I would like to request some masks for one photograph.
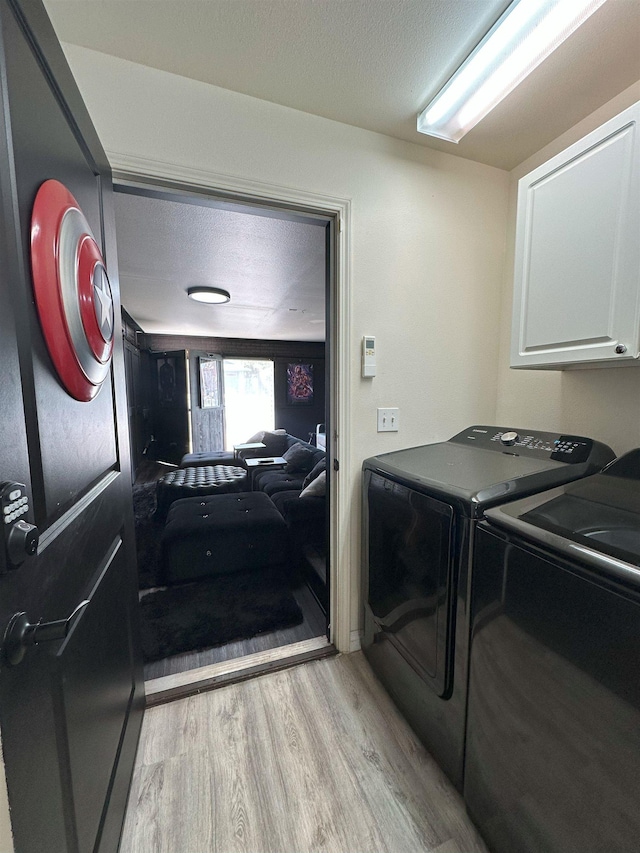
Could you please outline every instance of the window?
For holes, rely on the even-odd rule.
[[[240,359],[225,358],[223,362],[225,410],[225,449],[231,450],[235,444],[244,442],[253,435],[262,430],[273,430],[275,426],[274,401],[274,364],[272,360]]]

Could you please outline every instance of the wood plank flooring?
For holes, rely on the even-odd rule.
[[[146,712],[120,853],[349,853],[486,853],[486,849],[466,814],[462,800],[402,718],[360,652],[321,660],[153,708]]]

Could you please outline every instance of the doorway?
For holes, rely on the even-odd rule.
[[[136,342],[156,360],[183,347],[186,356],[189,397],[187,405],[193,410],[205,404],[224,409],[225,434],[224,447],[228,451],[259,433],[277,430],[313,446],[319,424],[331,424],[331,388],[329,359],[325,359],[327,319],[332,272],[335,267],[331,255],[333,219],[329,216],[252,206],[166,188],[116,185],[116,224],[119,243],[121,288],[124,306],[136,325]],[[252,228],[237,217],[260,219],[258,230],[263,238],[270,223],[286,231],[304,228],[316,235],[304,239],[317,246],[321,236],[322,270],[313,274],[322,281],[322,304],[318,307],[318,294],[301,277],[299,298],[289,285],[286,302],[281,295],[273,304],[266,304],[264,288],[254,306],[236,302],[235,308],[255,314],[248,319],[251,329],[261,326],[271,331],[270,319],[285,312],[288,325],[304,332],[304,340],[287,340],[286,329],[278,339],[239,337],[236,325],[233,337],[226,337],[228,318],[210,314],[211,325],[207,327],[208,335],[192,334],[203,330],[193,323],[176,334],[169,326],[161,333],[154,325],[153,311],[135,302],[129,276],[137,286],[144,277],[127,259],[127,240],[132,234],[125,210],[124,225],[119,216],[119,199],[125,199],[125,209],[132,199],[153,201],[152,220],[162,234],[162,216],[158,214],[158,202],[181,206],[181,229],[191,213],[196,212],[195,236],[188,246],[193,253],[196,239],[202,239],[202,209],[235,214],[246,247]],[[315,583],[303,583],[304,594],[294,592],[304,614],[304,630],[301,635],[288,626],[238,642],[234,650],[228,642],[221,653],[227,660],[320,637],[319,649],[326,649],[329,607],[327,559],[330,552],[330,527],[326,519],[323,528],[323,547],[314,549],[309,562]],[[219,653],[199,650],[167,666],[152,662],[147,666],[147,678],[158,678],[176,672],[174,665],[199,669],[219,659]],[[315,393],[315,409],[305,399],[298,407],[287,398],[286,384],[277,380],[286,374],[311,376]],[[150,453],[143,455],[139,485],[153,485],[155,474],[164,474],[167,460]],[[214,360],[219,359],[222,399],[210,400],[199,373],[205,369],[211,371]],[[147,426],[157,447],[164,443],[152,432],[157,421],[151,417]],[[323,607],[318,608],[318,586],[325,585]],[[148,280],[154,277],[147,272],[141,290],[148,293]],[[161,299],[162,288],[155,279],[155,299]],[[318,563],[324,561],[322,582],[318,583]],[[311,263],[306,259],[295,258],[299,269]],[[221,231],[224,240],[229,241],[228,221]],[[181,284],[183,292],[192,281],[186,276]],[[261,264],[267,264],[263,239]],[[233,296],[233,287],[226,279],[225,284]],[[148,219],[137,214],[138,223]],[[173,308],[173,317],[179,317],[178,309]],[[175,455],[171,464],[181,464]],[[283,503],[274,499],[274,504],[281,508]]]

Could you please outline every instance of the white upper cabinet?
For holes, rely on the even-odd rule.
[[[578,366],[599,366],[629,363],[640,365],[640,212],[640,102],[519,180],[516,237],[514,303],[511,356],[511,367],[560,369]]]

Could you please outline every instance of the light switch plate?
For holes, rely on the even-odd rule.
[[[398,431],[399,427],[399,408],[377,408],[377,432],[392,431]]]

